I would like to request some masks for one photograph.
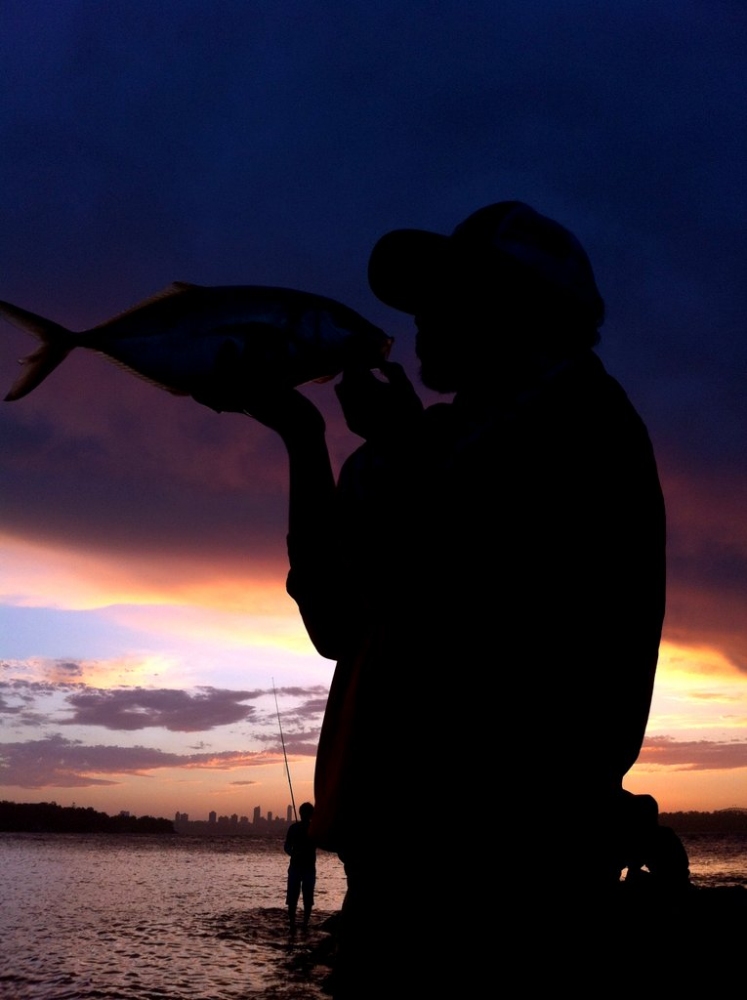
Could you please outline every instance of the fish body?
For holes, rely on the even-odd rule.
[[[293,289],[265,286],[201,286],[177,282],[143,302],[93,328],[77,333],[9,303],[0,301],[0,316],[41,339],[39,350],[21,360],[23,371],[6,396],[6,402],[20,399],[39,385],[75,347],[84,347],[97,352],[144,379],[175,395],[194,395],[234,364],[264,384],[290,387],[333,378],[351,363],[375,369],[387,358],[393,339],[352,309],[332,299]]]

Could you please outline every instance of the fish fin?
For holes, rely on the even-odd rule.
[[[201,287],[195,284],[177,281],[161,290],[151,295],[145,299],[110,318],[105,323],[93,329],[97,330],[101,327],[105,327],[118,320],[140,310],[144,307],[161,300],[182,294],[193,289],[197,289]]]
[[[172,394],[176,396],[188,396],[191,394],[187,391],[173,387],[146,375],[122,361],[104,352],[93,349],[111,364],[120,369],[127,372],[140,380]]]
[[[31,354],[19,360],[24,369],[5,397],[5,401],[14,401],[28,394],[42,382],[64,359],[76,345],[75,336],[71,331],[52,321],[6,302],[0,301],[0,314],[14,325],[35,335],[42,341],[41,346]]]

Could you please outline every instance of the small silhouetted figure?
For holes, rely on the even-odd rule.
[[[290,858],[288,869],[286,901],[291,929],[295,929],[297,904],[301,896],[303,901],[303,928],[308,927],[311,911],[313,906],[316,877],[316,847],[310,835],[310,825],[314,810],[313,804],[305,801],[299,808],[300,820],[292,823],[288,829],[283,849]]]

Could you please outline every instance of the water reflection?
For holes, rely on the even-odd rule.
[[[326,939],[321,923],[340,907],[345,886],[341,864],[331,855],[320,858],[318,904],[309,934],[303,941],[290,939],[283,905],[287,862],[280,842],[235,838],[146,838],[10,835],[0,835],[0,856],[3,875],[3,904],[0,915],[3,950],[0,962],[0,996],[9,1000],[147,1000],[245,1000],[250,997],[291,995],[298,1000],[321,996],[318,987],[325,970],[303,967],[313,949]]]

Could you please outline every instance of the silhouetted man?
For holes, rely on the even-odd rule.
[[[303,903],[303,928],[308,927],[314,900],[314,893],[316,881],[316,846],[310,834],[310,825],[315,808],[311,802],[303,802],[299,808],[300,819],[289,825],[284,844],[284,851],[290,858],[287,875],[287,887],[286,900],[291,930],[295,929],[297,905],[300,897]]]
[[[594,353],[605,311],[587,255],[570,231],[520,202],[501,202],[476,211],[448,236],[416,230],[391,231],[374,246],[369,265],[370,287],[383,302],[414,317],[421,381],[454,400],[423,408],[399,364],[382,365],[385,382],[366,371],[346,371],[336,390],[350,428],[366,440],[333,480],[320,412],[299,392],[272,396],[258,388],[243,397],[245,409],[283,435],[290,461],[289,589],[319,653],[337,661],[318,749],[313,829],[318,844],[343,858],[348,878],[336,997],[366,997],[390,988],[477,991],[495,956],[486,904],[492,890],[499,893],[498,907],[510,922],[529,898],[546,913],[554,861],[588,897],[618,879],[614,842],[623,777],[637,758],[647,722],[664,611],[666,516],[648,431],[625,394]],[[502,807],[492,825],[489,852],[480,838],[499,787]],[[426,815],[438,801],[438,817]]]

